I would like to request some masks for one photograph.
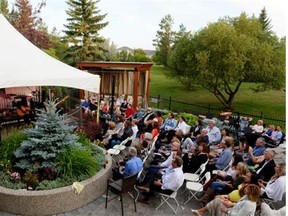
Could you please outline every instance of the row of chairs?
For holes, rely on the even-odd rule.
[[[135,212],[137,212],[136,201],[137,200],[139,196],[139,192],[136,187],[136,183],[137,179],[142,178],[143,174],[145,177],[145,171],[142,167],[142,170],[134,175],[128,176],[123,178],[116,181],[112,179],[108,179],[107,184],[106,195],[105,208],[107,208],[107,203],[112,200],[119,197],[120,198],[121,206],[121,210],[122,216],[124,215],[123,202],[123,195],[127,193],[133,198]],[[123,142],[114,148],[110,150],[109,148],[108,153],[112,155],[117,155],[121,160],[120,152],[121,146],[125,145],[128,141],[135,139],[135,138],[136,137],[132,136],[123,141]],[[157,138],[156,136],[147,155],[143,160],[143,164],[145,163],[148,158],[149,154],[151,154],[154,150]],[[108,195],[109,190],[111,190],[117,194],[112,197],[110,199]],[[124,147],[122,151],[125,149]],[[132,190],[132,195],[131,193]]]
[[[133,135],[129,137],[124,140],[119,144],[118,145],[114,145],[113,148],[108,149],[107,153],[112,156],[112,159],[115,163],[116,161],[116,157],[118,161],[124,159],[121,156],[122,151],[124,154],[124,156],[127,152],[126,151],[126,146],[127,148],[126,144],[129,142],[132,142],[136,137],[136,133],[133,134]]]
[[[161,198],[161,203],[157,206],[156,210],[157,210],[166,203],[173,211],[176,215],[179,207],[179,203],[177,199],[176,199],[178,191],[184,183],[185,180],[186,184],[185,190],[189,190],[189,195],[187,199],[184,204],[188,203],[192,198],[196,196],[197,193],[204,191],[204,185],[211,179],[210,172],[206,172],[203,176],[208,159],[206,162],[202,164],[198,170],[194,173],[184,173],[184,179],[183,183],[181,183],[179,188],[169,195],[160,193],[158,193]],[[126,177],[117,181],[114,181],[110,178],[107,183],[106,200],[105,208],[107,208],[108,196],[108,191],[111,187],[119,193],[116,197],[120,197],[122,215],[124,215],[123,208],[123,204],[122,195],[125,193],[129,193],[132,197],[134,202],[135,212],[137,211],[136,206],[136,201],[138,198],[140,193],[136,185],[136,181],[138,180],[142,181],[145,176],[146,170],[142,168],[140,172],[132,176]],[[154,151],[157,138],[156,136],[152,143],[147,155],[143,160],[144,165],[148,158]],[[174,200],[177,206],[175,207],[169,203],[170,198]],[[223,170],[227,170],[231,165],[231,161],[228,166]],[[129,192],[133,191],[133,195]],[[120,146],[124,144],[121,142]],[[125,146],[126,142],[123,141]],[[118,147],[116,149],[120,151]],[[109,200],[109,201],[115,198],[115,197]],[[204,180],[205,177],[205,182]]]

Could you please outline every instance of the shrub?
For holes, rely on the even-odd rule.
[[[198,117],[192,114],[186,113],[180,113],[176,116],[180,117],[178,116],[183,116],[185,118],[185,122],[190,125],[192,126],[196,124],[196,122],[198,119]]]
[[[12,164],[15,159],[14,151],[20,146],[21,142],[27,139],[27,136],[22,132],[24,131],[14,128],[12,128],[11,132],[6,136],[3,138],[0,147],[0,160],[1,162],[0,169],[10,169],[11,163],[12,161]]]
[[[91,150],[87,149],[81,150],[82,149],[72,148],[71,149],[67,149],[56,157],[55,163],[56,165],[56,169],[60,175],[71,178],[77,178],[82,175],[86,175],[90,177],[94,175],[101,167],[101,164],[99,160],[94,156],[92,154]]]
[[[78,129],[80,130],[92,141],[103,138],[102,137],[102,129],[101,125],[97,122],[96,123],[96,119],[91,117],[91,118],[88,119],[84,125],[80,128]]]
[[[24,175],[23,180],[23,181],[26,185],[27,189],[28,188],[30,187],[34,189],[38,186],[39,182],[38,178],[39,178],[37,174],[33,173],[31,170],[27,170]]]
[[[105,155],[103,154],[104,144],[99,140],[98,139],[92,143],[84,134],[80,134],[78,135],[79,137],[78,142],[82,144],[84,148],[91,150],[92,155],[96,157],[99,160],[100,164],[104,164],[105,162]]]
[[[78,136],[72,133],[73,127],[66,124],[65,120],[65,116],[61,115],[57,111],[55,104],[53,102],[49,102],[46,106],[47,111],[41,110],[38,116],[35,128],[26,129],[25,133],[28,137],[28,139],[22,142],[20,147],[15,151],[16,161],[15,167],[19,168],[24,171],[29,170],[33,172],[40,172],[47,167],[55,167],[54,161],[58,154],[62,152],[65,149],[72,146],[80,148],[82,147],[80,143],[77,142]]]
[[[13,179],[11,179],[10,175],[6,172],[0,171],[0,180],[1,186],[8,188],[17,190],[20,189],[26,188],[24,183],[20,181],[16,181]]]
[[[46,190],[58,188],[63,187],[70,185],[75,181],[74,179],[58,178],[54,180],[45,180],[39,183],[39,184],[36,188],[36,190]]]

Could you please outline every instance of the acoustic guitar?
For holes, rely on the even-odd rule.
[[[31,110],[30,107],[20,106],[20,108],[17,108],[16,111],[17,115],[21,117],[22,117],[26,114],[29,114]]]

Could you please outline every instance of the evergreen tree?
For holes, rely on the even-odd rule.
[[[8,5],[8,1],[6,0],[0,0],[0,13],[1,13],[6,17],[8,17],[9,13]]]
[[[178,42],[177,41],[186,35],[187,35],[191,32],[187,32],[186,27],[182,24],[180,24],[179,29],[179,31],[175,33],[175,37],[174,44]]]
[[[28,140],[23,141],[20,147],[16,150],[15,155],[18,162],[17,162],[15,166],[21,169],[26,170],[30,170],[34,172],[40,171],[46,167],[51,167],[55,168],[54,161],[57,155],[64,151],[68,147],[76,147],[81,148],[81,144],[77,142],[78,136],[72,133],[72,128],[65,123],[64,116],[60,115],[56,110],[55,102],[49,102],[46,105],[45,103],[47,111],[41,110],[38,116],[35,128],[26,129],[24,133],[28,136]]]
[[[70,64],[74,64],[79,61],[96,60],[101,59],[100,52],[101,48],[100,44],[104,42],[103,38],[99,36],[99,31],[107,26],[108,22],[102,22],[106,15],[100,15],[100,10],[97,10],[97,6],[96,6],[99,1],[87,0],[67,0],[66,2],[70,8],[66,12],[69,18],[67,18],[68,24],[64,25],[67,30],[63,31],[66,35],[66,39],[69,44],[71,44],[67,51],[67,54],[65,58],[70,60]]]
[[[167,61],[168,55],[173,44],[175,35],[175,32],[172,31],[172,26],[174,22],[171,16],[172,15],[166,15],[161,21],[159,25],[160,29],[160,30],[157,31],[156,39],[153,40],[156,51],[154,56],[153,59],[157,64],[161,64],[162,65],[167,66]]]
[[[265,6],[261,11],[261,12],[258,19],[259,19],[260,22],[263,30],[269,33],[271,33],[272,25],[271,26],[271,21],[268,17],[267,12]]]

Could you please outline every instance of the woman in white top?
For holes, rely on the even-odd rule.
[[[285,164],[281,163],[282,164],[276,165],[275,170],[275,175],[271,177],[270,181],[269,181],[266,183],[261,179],[260,181],[259,179],[259,187],[260,185],[262,195],[260,196],[263,198],[268,198],[274,200],[272,201],[277,201],[282,200],[283,193],[286,191],[286,168]]]
[[[253,184],[249,184],[244,190],[245,190],[245,194],[236,204],[235,203],[231,209],[230,206],[232,205],[227,203],[229,202],[223,200],[219,198],[216,198],[210,202],[204,207],[200,209],[196,210],[190,210],[192,211],[192,215],[201,216],[207,211],[209,212],[209,215],[226,216],[254,216],[256,209],[256,202],[258,201],[260,194],[260,189],[257,185]]]
[[[264,129],[263,125],[263,121],[262,120],[258,120],[257,123],[258,124],[255,124],[252,128],[253,132],[258,133],[262,133]]]
[[[188,127],[186,126],[188,126],[186,122],[185,123],[185,118],[182,116],[180,116],[178,121],[178,125],[176,126],[175,130],[180,129],[183,133],[184,135],[188,133],[189,131],[188,132]]]

